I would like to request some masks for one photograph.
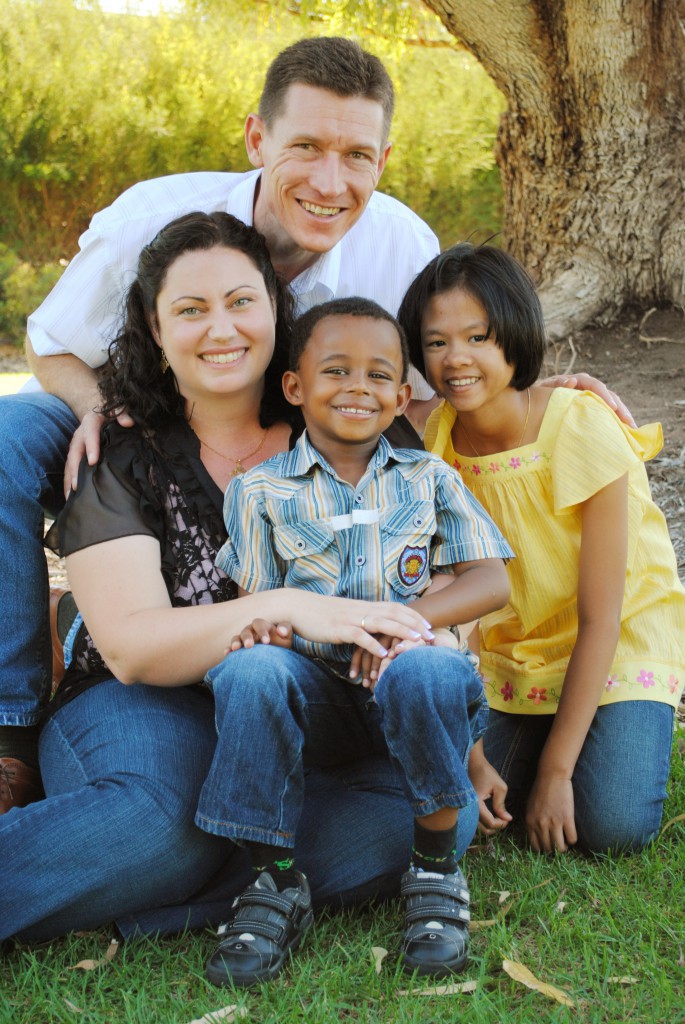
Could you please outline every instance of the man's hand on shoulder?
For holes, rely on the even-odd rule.
[[[618,395],[606,387],[602,381],[584,372],[572,375],[556,375],[539,381],[538,385],[546,387],[562,387],[590,391],[602,399],[618,416],[621,421],[632,427],[637,426],[629,409]]]
[[[89,411],[83,417],[80,425],[74,433],[65,465],[64,484],[65,499],[72,490],[76,491],[77,487],[79,466],[85,453],[89,465],[96,465],[100,455],[100,441],[102,427],[108,418],[95,411]],[[121,426],[130,427],[134,425],[133,417],[122,411],[117,417],[117,421]]]

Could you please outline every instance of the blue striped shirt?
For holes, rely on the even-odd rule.
[[[465,487],[458,473],[438,457],[420,450],[393,449],[383,436],[357,487],[339,478],[324,458],[312,446],[305,431],[292,450],[273,457],[230,482],[223,506],[228,539],[218,554],[217,565],[248,592],[287,586],[326,594],[373,601],[386,600],[406,602],[418,597],[430,583],[431,571],[465,561],[514,557],[511,548],[481,505]],[[294,645],[301,653],[340,662],[349,660],[349,648],[338,645],[313,643],[297,637]]]

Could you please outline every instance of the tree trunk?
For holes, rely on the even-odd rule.
[[[550,336],[560,338],[594,318],[606,323],[628,301],[685,303],[685,0],[424,0],[455,37],[480,60],[509,102],[499,128],[496,156],[502,175],[505,205],[504,246],[527,266],[537,281]]]

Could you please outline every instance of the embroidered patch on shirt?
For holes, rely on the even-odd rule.
[[[412,585],[418,581],[424,573],[427,563],[427,546],[418,547],[407,545],[399,556],[398,563],[398,574],[400,578],[405,585]]]

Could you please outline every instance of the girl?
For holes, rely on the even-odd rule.
[[[412,360],[444,400],[428,421],[425,446],[459,469],[468,486],[504,532],[518,556],[508,564],[512,594],[508,606],[482,619],[482,668],[492,715],[483,746],[474,750],[470,765],[486,831],[504,826],[521,813],[534,851],[563,851],[576,842],[587,851],[639,850],[655,836],[661,819],[672,741],[673,719],[685,672],[685,599],[665,521],[651,498],[643,464],[663,446],[660,424],[630,430],[592,393],[532,387],[541,367],[546,342],[541,308],[529,277],[512,257],[493,247],[461,243],[434,259],[415,280],[404,298],[399,317],[409,337]]]

